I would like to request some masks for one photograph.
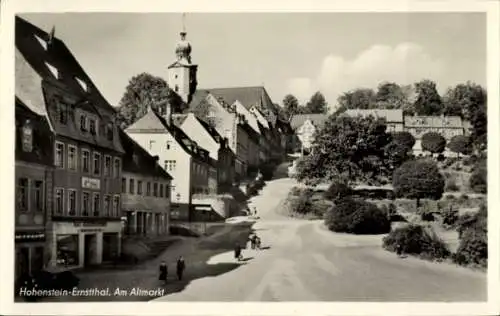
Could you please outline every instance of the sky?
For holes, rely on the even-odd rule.
[[[444,93],[448,87],[468,80],[486,86],[486,15],[482,13],[330,13],[187,13],[184,22],[188,39],[192,46],[192,62],[198,64],[198,88],[208,88],[264,85],[275,103],[281,104],[284,96],[290,92],[304,104],[316,90],[322,92],[330,106],[335,107],[337,97],[344,92],[357,88],[375,88],[383,81],[409,84],[425,78],[436,82],[440,93]],[[167,66],[175,61],[174,51],[183,23],[181,13],[29,13],[20,16],[48,32],[55,25],[56,36],[65,42],[111,105],[117,105],[131,77],[144,71],[167,79]]]

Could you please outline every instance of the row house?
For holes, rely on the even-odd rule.
[[[415,155],[423,155],[424,153],[421,146],[421,139],[423,135],[430,132],[434,132],[440,134],[448,141],[454,136],[467,134],[468,130],[466,123],[460,116],[419,116],[416,115],[412,116],[404,116],[404,130],[412,134],[416,140],[413,150]],[[446,147],[444,154],[446,156],[453,155]]]
[[[404,126],[403,111],[399,109],[349,109],[344,112],[344,114],[353,117],[361,116],[364,117],[372,116],[375,118],[381,118],[385,120],[387,127],[387,132],[400,132],[404,130]]]
[[[172,178],[158,163],[158,156],[151,156],[148,152],[132,139],[124,132],[120,130],[120,138],[125,151],[123,158],[122,183],[122,211],[125,218],[125,234],[129,236],[156,236],[169,234],[169,218],[171,199],[171,182]]]
[[[199,90],[194,95],[189,109],[195,116],[204,121],[217,131],[222,137],[227,138],[229,147],[235,153],[235,177],[240,179],[246,176],[248,168],[248,148],[249,136],[244,129],[242,124],[244,120],[243,116],[236,112],[235,106],[231,105],[226,102],[222,98],[216,99],[209,91]]]
[[[119,141],[115,110],[106,101],[63,42],[22,19],[16,17],[16,94],[24,88],[32,90],[37,96],[30,101],[49,122],[54,137],[53,148],[43,148],[54,153],[52,163],[54,168],[51,180],[50,194],[46,195],[50,205],[47,211],[50,225],[47,230],[48,255],[50,259],[48,265],[52,267],[79,267],[101,263],[106,257],[111,258],[121,253],[121,177],[123,149]]]
[[[216,192],[221,193],[229,191],[234,182],[235,168],[235,155],[229,146],[229,142],[227,138],[220,135],[215,128],[206,122],[196,117],[193,112],[186,114],[177,114],[173,115],[173,119],[174,123],[185,132],[188,137],[199,144],[203,144],[203,148],[209,152],[210,158],[216,163]]]
[[[209,152],[201,147],[187,136],[182,130],[173,123],[171,104],[167,102],[163,105],[158,107],[158,113],[149,107],[145,115],[139,119],[124,131],[151,155],[159,157],[159,162],[172,177],[171,184],[171,220],[192,220],[194,207],[192,201],[192,195],[200,193],[209,194],[216,188],[210,188],[210,178],[217,177],[214,173],[214,161],[209,157]]]
[[[47,251],[45,226],[50,224],[50,220],[47,216],[51,207],[51,194],[53,170],[53,143],[53,137],[50,125],[46,117],[35,112],[39,110],[31,102],[36,96],[16,84],[15,115],[15,228],[15,280],[23,275],[31,274],[44,268],[50,259]]]

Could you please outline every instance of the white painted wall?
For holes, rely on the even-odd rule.
[[[218,153],[220,146],[212,137],[196,118],[193,113],[189,113],[187,117],[181,126],[181,129],[194,141],[201,147],[209,151],[211,158],[218,160]]]
[[[190,200],[190,184],[192,176],[191,171],[191,156],[187,153],[184,150],[170,134],[166,132],[164,133],[129,133],[127,134],[152,155],[160,157],[159,158],[158,164],[165,169],[165,160],[172,160],[176,161],[176,166],[175,170],[166,170],[173,178],[171,184],[172,188],[171,193],[171,203],[179,203],[188,204]],[[177,199],[178,192],[180,195],[180,199]],[[167,150],[167,143],[171,146]]]
[[[169,87],[175,91],[175,87],[178,86],[177,94],[182,98],[184,102],[187,102],[188,97],[189,93],[189,89],[190,75],[189,68],[180,65],[168,69],[167,84],[168,82]]]

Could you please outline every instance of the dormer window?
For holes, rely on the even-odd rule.
[[[22,150],[26,152],[31,152],[33,149],[33,131],[32,126],[30,120],[27,120],[22,128]]]
[[[45,63],[45,64],[49,70],[55,78],[55,79],[59,79],[59,72],[57,68],[50,64],[46,62]]]
[[[87,132],[88,128],[87,130],[87,116],[84,114],[83,113],[80,117],[80,130],[83,132]]]
[[[112,124],[111,122],[107,124],[106,129],[106,135],[108,140],[111,141],[113,140],[114,133],[113,122]]]
[[[35,36],[35,37],[40,44],[43,48],[45,50],[47,50],[48,47],[47,42],[42,39],[36,35]]]
[[[96,135],[97,133],[97,127],[96,120],[94,119],[89,119],[89,128],[90,132],[92,135]]]
[[[77,77],[75,77],[75,79],[83,90],[83,91],[88,92],[88,87],[86,83],[81,79]]]
[[[59,102],[57,106],[57,112],[58,120],[60,124],[67,124],[68,108],[67,104],[66,104]]]

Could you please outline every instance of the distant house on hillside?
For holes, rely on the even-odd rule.
[[[290,123],[291,128],[295,133],[296,137],[292,141],[292,148],[296,151],[300,149],[300,153],[308,152],[311,148],[314,141],[315,135],[324,125],[329,116],[325,114],[300,114],[291,116]]]
[[[353,117],[360,116],[365,117],[372,116],[375,118],[381,118],[385,119],[387,127],[387,132],[399,132],[404,130],[404,124],[403,111],[399,109],[349,109],[344,112],[344,114]]]
[[[463,120],[458,116],[405,116],[404,121],[404,130],[410,133],[415,137],[416,141],[413,151],[417,155],[423,154],[421,143],[421,139],[424,134],[431,132],[435,132],[443,136],[448,142],[453,136],[460,135],[467,135],[469,126],[467,122]],[[447,150],[444,153],[445,156],[452,154]]]

